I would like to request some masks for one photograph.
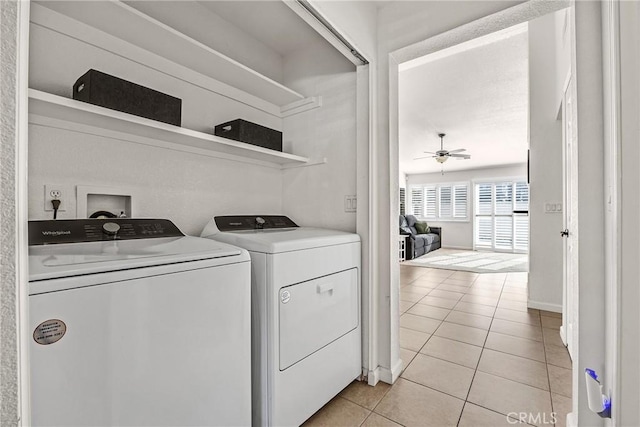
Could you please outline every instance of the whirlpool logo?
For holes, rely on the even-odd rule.
[[[42,231],[42,234],[45,236],[55,236],[70,235],[71,233],[71,231],[67,230],[60,230],[58,231]]]

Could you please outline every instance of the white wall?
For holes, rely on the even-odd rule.
[[[562,153],[562,121],[557,118],[564,90],[564,84],[570,69],[570,32],[562,33],[566,11],[560,11],[553,14],[546,15],[529,22],[529,93],[530,99],[529,112],[530,176],[530,230],[529,303],[531,307],[562,312],[563,258],[563,242],[559,234],[563,224],[563,217],[561,213],[544,213],[545,203],[559,203],[563,202]]]
[[[326,157],[326,163],[284,170],[282,183],[282,212],[300,225],[330,228],[356,232],[356,212],[345,213],[344,200],[345,195],[356,195],[356,67],[334,49],[322,44],[308,47],[288,56],[285,61],[285,85],[312,96],[322,96],[322,107],[284,119],[284,151],[294,151],[315,161]]]
[[[437,221],[429,220],[428,223],[433,226],[442,227],[442,247],[448,248],[465,249],[472,249],[474,232],[473,223],[475,192],[473,181],[479,179],[498,180],[502,178],[526,178],[527,172],[527,165],[526,164],[512,165],[493,168],[479,169],[451,172],[447,172],[443,175],[439,173],[421,174],[416,174],[408,175],[407,189],[407,197],[410,197],[409,190],[410,186],[438,183],[452,183],[465,182],[469,184],[469,221]]]
[[[29,165],[29,216],[31,220],[51,218],[51,212],[44,212],[44,184],[56,184],[72,192],[76,185],[107,186],[130,189],[135,193],[135,217],[158,217],[171,219],[184,233],[198,236],[212,215],[251,213],[279,214],[281,210],[281,192],[282,178],[280,170],[163,149],[122,141],[35,125],[30,125]],[[76,204],[72,197],[66,211],[58,214],[59,219],[76,218]]]

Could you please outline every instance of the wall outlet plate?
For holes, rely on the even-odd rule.
[[[44,186],[44,211],[53,211],[53,206],[51,201],[57,198],[57,199],[61,201],[58,211],[63,212],[67,210],[68,202],[70,195],[68,187],[60,185],[52,184],[48,184]]]

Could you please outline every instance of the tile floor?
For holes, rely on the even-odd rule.
[[[481,274],[401,265],[400,312],[400,350],[405,369],[393,387],[381,382],[374,387],[355,381],[307,421],[304,426],[507,426],[519,423],[517,414],[525,413],[527,424],[564,426],[567,413],[571,406],[571,360],[559,337],[560,314],[526,308],[527,273]]]

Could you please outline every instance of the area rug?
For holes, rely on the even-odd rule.
[[[525,272],[528,272],[528,254],[517,254],[447,249],[439,249],[412,260],[403,262],[403,265],[407,265],[452,270],[458,270],[479,273]]]

